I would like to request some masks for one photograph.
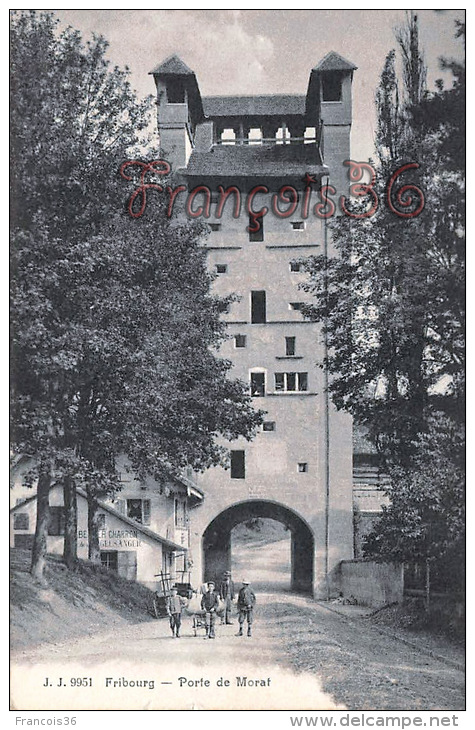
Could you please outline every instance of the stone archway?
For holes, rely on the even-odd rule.
[[[231,569],[231,530],[238,524],[253,518],[267,518],[275,520],[285,525],[291,531],[291,590],[313,594],[314,562],[314,538],[310,527],[297,513],[281,504],[265,500],[249,500],[235,504],[224,510],[213,519],[204,532],[202,541],[204,564],[204,580],[219,580],[224,571]]]

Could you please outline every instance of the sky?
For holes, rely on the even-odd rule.
[[[195,73],[202,95],[270,94],[274,93],[305,94],[311,69],[330,51],[334,50],[359,67],[354,76],[353,97],[352,159],[365,160],[372,155],[376,118],[374,108],[374,96],[386,55],[395,45],[394,29],[404,22],[405,10],[90,10],[63,10],[54,11],[61,23],[78,29],[86,40],[94,33],[102,34],[110,43],[108,56],[115,65],[130,67],[132,85],[141,97],[154,92],[154,81],[148,72],[169,55],[177,53]],[[415,10],[419,18],[421,43],[428,68],[428,86],[433,89],[435,79],[442,76],[438,61],[440,56],[462,58],[463,44],[454,38],[454,20],[464,18],[464,10]]]

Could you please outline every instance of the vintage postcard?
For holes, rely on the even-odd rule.
[[[65,9],[10,11],[12,430],[10,508],[11,584],[11,708],[20,718],[25,711],[54,711],[57,724],[72,724],[73,712],[87,710],[287,710],[296,725],[322,714],[345,726],[358,718],[408,715],[412,724],[457,725],[465,705],[464,438],[465,10],[157,10]]]

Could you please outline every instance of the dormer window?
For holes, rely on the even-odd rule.
[[[169,104],[181,104],[185,103],[185,89],[183,81],[180,79],[172,79],[168,81],[166,86],[167,90],[167,99]]]
[[[342,83],[343,77],[341,72],[335,71],[327,72],[323,75],[322,82],[322,102],[338,102],[342,100]]]

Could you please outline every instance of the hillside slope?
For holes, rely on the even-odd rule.
[[[86,635],[103,629],[111,630],[128,624],[154,620],[148,612],[152,595],[150,590],[134,582],[122,579],[99,566],[80,560],[76,572],[69,571],[61,561],[52,556],[48,558],[46,573],[48,588],[42,587],[29,573],[31,554],[28,550],[12,549],[11,553],[10,606],[11,646],[13,651],[46,643],[53,643]]]

